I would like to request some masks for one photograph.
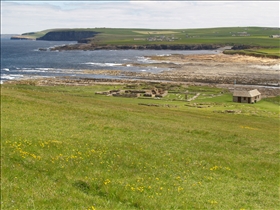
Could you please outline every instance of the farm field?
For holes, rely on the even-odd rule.
[[[142,29],[105,29],[107,28],[99,29],[95,29],[95,31],[100,32],[93,41],[93,43],[98,44],[165,44],[209,44],[232,45],[249,45],[254,46],[275,47],[279,47],[279,38],[272,39],[268,36],[279,33],[279,29],[272,28],[250,27],[245,28],[235,27],[231,28],[216,28],[194,29],[159,30],[149,29],[144,30]],[[174,37],[173,41],[168,41],[164,39],[160,41],[159,40],[151,41],[146,40],[144,41],[135,41],[135,38],[143,38],[147,39],[151,37],[161,36],[164,35],[170,38]],[[245,32],[246,34],[250,34],[250,36],[240,36],[237,34],[241,32]]]
[[[113,97],[95,94],[96,91],[106,91],[114,89],[128,89],[132,87],[124,85],[61,86],[38,86],[30,84],[1,84],[1,162],[2,166],[1,187],[2,193],[1,208],[6,209],[160,209],[277,209],[279,201],[278,187],[279,173],[279,96],[265,99],[255,104],[240,104],[232,102],[231,93],[223,89],[198,86],[168,85],[168,96],[161,99],[131,98]],[[135,89],[143,89],[159,83],[139,84]],[[184,99],[186,90],[189,98],[201,93],[196,99],[188,102]],[[158,106],[146,106],[138,104],[155,104]],[[228,110],[234,110],[229,114]]]
[[[180,33],[177,31],[168,31],[170,30],[164,31],[147,31],[143,30],[145,31],[132,31],[140,34],[169,34]]]

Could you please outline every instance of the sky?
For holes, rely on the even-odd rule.
[[[279,27],[279,1],[186,1],[145,1],[141,0],[135,1],[118,1],[114,0],[108,1],[43,1],[21,1],[1,0],[1,34],[19,34],[57,28],[93,28],[97,27],[118,28],[140,28],[163,29],[180,29],[201,28],[250,26],[273,27]]]

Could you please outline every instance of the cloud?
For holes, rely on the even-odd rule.
[[[182,1],[110,1],[112,2],[104,1],[68,1],[54,2],[42,1],[27,2],[25,1],[19,2],[1,1],[1,33],[20,33],[32,31],[38,31],[51,28],[92,28],[96,27],[127,28],[202,28],[240,26],[254,26],[279,27],[279,2],[244,2],[240,1],[236,2]]]

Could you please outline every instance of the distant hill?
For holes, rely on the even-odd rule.
[[[239,50],[261,48],[274,48],[273,53],[279,49],[279,40],[280,28],[258,27],[226,27],[222,28],[213,28],[191,29],[159,29],[115,28],[86,28],[52,29],[36,32],[25,33],[19,36],[13,36],[12,39],[32,39],[41,40],[64,41],[76,41],[79,43],[87,43],[92,46],[84,48],[84,47],[72,45],[71,48],[57,49],[60,50],[67,50],[78,49],[85,50],[108,49],[180,49],[213,49],[226,46],[234,46],[234,50]],[[266,56],[267,55],[262,53],[261,56]]]
[[[52,29],[36,32],[23,33],[20,37],[25,38],[43,40],[50,40],[67,41],[71,38],[71,41],[78,41],[99,44],[158,44],[156,43],[165,44],[217,44],[230,45],[239,44],[259,46],[279,46],[279,38],[270,38],[274,35],[280,34],[280,28],[256,27],[229,27],[227,28],[215,28],[193,29],[139,29],[129,28],[131,29],[123,28],[85,28],[63,29]]]

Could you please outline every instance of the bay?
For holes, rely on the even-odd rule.
[[[121,76],[113,76],[103,75],[84,73],[87,70],[118,70],[134,72],[146,72],[157,73],[167,69],[162,68],[148,67],[136,67],[129,64],[136,63],[149,63],[154,62],[144,57],[147,56],[155,55],[159,56],[173,54],[214,54],[218,52],[211,50],[194,50],[188,51],[166,50],[107,50],[85,51],[49,51],[51,47],[68,44],[74,44],[77,42],[47,41],[15,40],[12,40],[5,38],[1,38],[1,83],[10,80],[14,80],[30,78],[52,77],[99,78],[124,78]],[[42,48],[48,50],[44,51],[41,51]]]

